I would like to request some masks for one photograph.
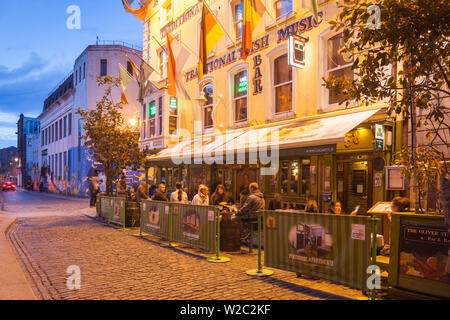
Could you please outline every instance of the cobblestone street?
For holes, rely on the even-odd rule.
[[[354,299],[365,298],[360,291],[326,281],[297,278],[295,273],[274,269],[275,274],[265,278],[252,278],[246,274],[244,270],[257,268],[257,255],[239,254],[222,254],[231,258],[229,263],[208,263],[205,258],[213,255],[183,246],[173,249],[161,247],[157,242],[157,238],[149,237],[142,239],[132,236],[138,230],[118,231],[88,216],[78,215],[66,215],[64,216],[23,217],[9,230],[8,237],[15,248],[27,276],[37,297],[44,299],[146,299],[154,300],[177,299],[201,300],[206,299],[242,300],[253,299]],[[80,266],[81,272],[81,290],[69,290],[66,284],[67,278],[66,269],[72,265]]]

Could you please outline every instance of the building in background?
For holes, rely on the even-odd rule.
[[[36,179],[36,173],[39,166],[39,157],[38,155],[40,147],[39,145],[40,123],[39,119],[35,118],[25,117],[22,113],[17,124],[17,135],[18,157],[19,161],[18,166],[18,186],[26,188],[33,188],[33,183]]]
[[[17,185],[17,174],[18,170],[17,170],[19,158],[18,157],[18,149],[12,145],[11,147],[0,149],[0,175],[5,178],[12,178]]]
[[[110,42],[88,46],[75,61],[73,70],[49,95],[44,104],[43,110],[39,117],[41,122],[40,155],[40,166],[41,188],[50,192],[63,193],[82,196],[86,196],[88,192],[88,176],[95,172],[94,161],[87,151],[82,140],[83,132],[83,125],[77,110],[95,109],[97,102],[104,96],[104,88],[97,86],[97,76],[111,76],[119,79],[119,63],[124,66],[130,64],[127,56],[134,61],[136,65],[140,64],[141,51],[124,43]],[[128,88],[126,92],[128,103],[122,110],[125,119],[138,118],[139,106],[137,101],[138,97],[138,84],[134,81]],[[120,87],[112,89],[112,97],[114,101],[120,101],[122,92]],[[131,68],[127,68],[132,72]]]

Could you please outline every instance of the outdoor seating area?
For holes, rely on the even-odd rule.
[[[146,200],[139,202],[139,216],[134,210],[133,217],[139,217],[137,236],[142,237],[149,235],[158,236],[169,248],[184,244],[216,255],[210,258],[212,262],[228,262],[227,258],[221,257],[221,251],[245,254],[258,254],[259,259],[264,248],[264,261],[254,260],[263,275],[263,266],[325,279],[365,291],[367,279],[371,275],[366,271],[370,265],[378,265],[384,279],[387,271],[389,287],[382,281],[383,289],[389,292],[396,292],[400,289],[411,290],[416,293],[428,294],[435,297],[448,298],[449,284],[442,270],[443,262],[439,255],[425,258],[425,262],[436,261],[435,269],[427,268],[417,259],[423,259],[423,255],[429,248],[425,239],[418,252],[409,253],[414,249],[409,242],[403,221],[413,220],[425,231],[431,221],[432,228],[445,228],[443,218],[439,216],[420,215],[404,213],[393,214],[392,246],[390,256],[380,255],[380,251],[384,246],[384,237],[380,233],[373,239],[372,235],[377,226],[378,219],[366,216],[315,214],[292,210],[258,211],[260,220],[249,221],[250,234],[244,241],[241,237],[241,231],[237,224],[231,223],[230,212],[219,206],[205,206]],[[126,205],[126,198],[100,196],[97,207],[97,214],[109,224],[118,226],[122,230],[130,227],[125,222],[129,220],[127,211],[130,207]],[[409,254],[416,261],[404,262]],[[439,236],[448,239],[448,235],[443,232]],[[418,268],[411,271],[411,263]],[[258,244],[256,251],[254,244]]]

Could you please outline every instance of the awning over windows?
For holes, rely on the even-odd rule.
[[[303,119],[297,119],[281,124],[275,124],[270,126],[246,128],[225,133],[221,133],[199,136],[189,140],[183,141],[172,147],[163,150],[158,154],[152,157],[152,161],[172,160],[175,164],[183,162],[189,163],[188,159],[192,159],[191,163],[205,163],[210,164],[222,156],[250,152],[269,150],[275,148],[286,149],[335,144],[344,141],[344,135],[381,110],[379,109],[374,110],[362,111],[341,115]]]

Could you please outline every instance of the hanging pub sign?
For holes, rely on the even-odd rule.
[[[302,39],[298,37],[294,36],[290,36],[289,38],[288,45],[288,64],[294,67],[300,68],[304,68],[305,66],[305,41]]]
[[[386,172],[386,190],[405,190],[405,178],[402,174],[401,169],[402,171],[402,166],[387,166],[386,168],[385,166]]]
[[[375,124],[375,149],[378,150],[384,150],[384,144],[385,138],[384,127],[383,125]]]

